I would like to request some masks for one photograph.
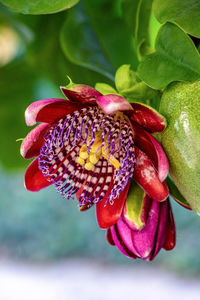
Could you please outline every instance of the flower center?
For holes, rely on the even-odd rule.
[[[102,134],[102,131],[95,134],[95,138],[94,142],[90,147],[89,143],[91,139],[91,137],[90,136],[87,140],[87,144],[84,144],[80,149],[79,156],[77,160],[77,163],[84,166],[86,170],[90,171],[94,168],[95,164],[97,164],[101,156],[107,160],[117,169],[119,169],[120,165],[118,160],[111,154],[111,150],[107,141],[108,135],[106,135],[104,139],[104,143],[103,143],[101,138]]]
[[[44,138],[45,142],[41,149],[39,159],[39,167],[45,177],[54,184],[63,197],[70,199],[76,194],[79,200],[80,205],[87,203],[90,205],[99,201],[106,197],[111,204],[115,198],[117,198],[126,186],[133,174],[135,161],[134,149],[133,132],[127,117],[120,113],[113,115],[107,115],[97,106],[93,106],[76,111],[59,120],[55,126],[51,128]]]

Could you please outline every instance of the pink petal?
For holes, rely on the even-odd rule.
[[[116,225],[118,232],[120,236],[121,241],[123,241],[123,243],[128,250],[132,253],[137,256],[139,256],[139,254],[133,243],[132,238],[132,231],[126,224],[122,219],[123,218],[119,218],[119,219]]]
[[[25,177],[24,184],[27,190],[34,192],[35,192],[47,187],[52,184],[51,182],[47,181],[38,167],[38,159],[35,159],[28,167],[25,173]]]
[[[113,200],[114,202],[112,205],[108,202],[106,205],[108,195],[109,195],[112,188],[112,184],[110,187],[103,200],[99,201],[96,205],[96,213],[97,219],[99,226],[103,229],[108,228],[115,224],[121,215],[125,200],[126,200],[127,195],[129,187],[129,183],[125,188],[118,197]]]
[[[44,136],[48,131],[50,127],[51,126],[47,123],[42,123],[40,124],[30,131],[23,141],[21,145],[20,152],[23,157],[27,159],[29,159],[38,156],[40,153],[40,149],[44,143]]]
[[[132,126],[134,134],[134,140],[138,147],[148,155],[151,159],[158,172],[158,176],[161,182],[165,180],[169,171],[169,164],[168,159],[162,147],[158,141],[150,134],[142,128],[136,124],[132,122]]]
[[[26,124],[29,126],[35,125],[37,121],[38,122],[52,123],[58,120],[64,116],[78,109],[83,108],[79,105],[74,103],[70,103],[69,101],[62,99],[45,99],[43,100],[39,100],[34,102],[30,105],[28,107],[25,112],[25,116]]]
[[[165,200],[168,197],[169,193],[167,186],[163,181],[163,183],[159,180],[157,172],[148,156],[145,153],[135,146],[135,152],[136,160],[134,174],[134,178],[136,181],[145,191],[152,199],[160,202]]]
[[[132,241],[134,246],[138,252],[140,258],[144,259],[148,259],[148,257],[151,253],[154,248],[155,237],[157,230],[159,219],[160,205],[161,204],[155,201],[152,201],[152,205],[150,210],[148,219],[146,225],[142,230],[138,231],[132,232]]]
[[[152,133],[161,132],[165,129],[166,125],[166,121],[164,117],[151,107],[147,105],[139,103],[131,103],[131,105],[133,109],[133,111],[130,118],[133,122],[134,121],[140,125],[149,132]]]
[[[167,227],[168,211],[169,206],[168,205],[168,200],[160,204],[160,208],[159,223],[157,232],[155,242],[155,247],[152,254],[150,258],[150,260],[153,260],[159,252],[163,246],[165,242],[166,238]]]
[[[131,105],[126,99],[122,97],[117,95],[110,94],[108,95],[101,96],[97,98],[97,102],[103,110],[105,113],[110,114],[119,111],[129,111],[133,110],[132,106]]]
[[[130,229],[135,230],[135,231],[140,230],[145,226],[146,222],[148,216],[152,201],[138,185],[133,181],[130,186],[129,192],[123,209],[122,216],[123,221],[127,224]]]
[[[116,224],[115,225],[111,227],[111,232],[113,240],[118,249],[122,252],[122,254],[130,258],[136,259],[138,257],[128,249],[121,238],[121,237],[118,231]]]
[[[75,85],[69,89],[64,87],[61,87],[61,90],[64,95],[72,102],[79,102],[77,103],[83,102],[85,103],[93,101],[96,102],[96,99],[97,97],[102,95],[100,92],[93,88],[89,86],[85,85]]]

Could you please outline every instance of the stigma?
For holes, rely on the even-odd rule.
[[[101,132],[96,133],[94,142],[90,147],[89,145],[91,138],[90,136],[87,140],[87,144],[82,145],[80,149],[79,156],[77,160],[77,163],[85,167],[85,169],[89,171],[93,170],[95,166],[98,162],[101,157],[105,158],[107,160],[117,169],[119,169],[120,165],[118,160],[111,154],[111,150],[109,145],[107,141],[108,135],[106,135],[103,142],[101,137],[102,135],[102,130]]]

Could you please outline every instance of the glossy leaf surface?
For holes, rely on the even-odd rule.
[[[192,41],[180,28],[175,25],[170,23],[167,23],[161,27],[157,36],[155,48],[156,48],[156,52],[150,55],[146,56],[139,66],[138,70],[138,74],[141,79],[148,85],[153,88],[157,89],[161,89],[167,86],[170,82],[175,81],[194,81],[200,78],[200,56]]]

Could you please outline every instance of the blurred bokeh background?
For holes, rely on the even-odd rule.
[[[25,15],[13,12],[4,6],[0,5],[0,171],[0,300],[40,299],[120,299],[120,293],[128,297],[131,292],[136,296],[158,299],[165,297],[164,292],[170,284],[172,289],[168,291],[171,296],[167,299],[187,299],[192,292],[194,299],[199,299],[200,291],[199,281],[200,271],[200,241],[199,237],[200,227],[200,217],[172,202],[177,228],[177,247],[169,253],[162,250],[154,262],[133,261],[123,256],[116,248],[107,244],[104,231],[98,229],[93,208],[85,212],[79,212],[76,201],[66,201],[51,187],[39,193],[30,193],[23,187],[23,174],[29,162],[21,158],[19,152],[20,142],[15,142],[19,138],[23,138],[29,130],[24,123],[24,110],[32,101],[44,98],[62,96],[58,86],[67,84],[67,74],[76,82],[93,85],[97,82],[104,82],[113,85],[113,78],[116,68],[125,63],[131,64],[134,70],[137,66],[137,51],[133,37],[127,24],[123,18],[117,0],[114,6],[110,1],[95,1],[92,9],[89,0],[85,1],[70,10],[50,15]],[[150,23],[151,31],[149,44],[153,44],[159,26],[152,15]],[[104,26],[99,26],[103,15]],[[184,281],[188,282],[189,289],[184,285]],[[146,291],[142,289],[145,282]]]

